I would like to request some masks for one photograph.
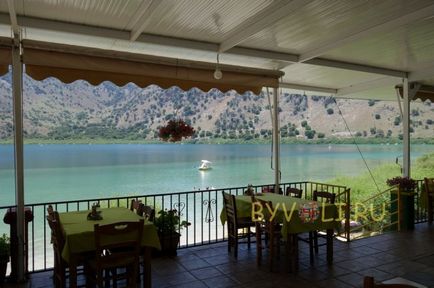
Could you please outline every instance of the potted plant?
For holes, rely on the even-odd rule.
[[[390,186],[393,186],[398,185],[398,186],[402,193],[403,192],[409,193],[413,193],[415,188],[416,188],[416,181],[411,178],[398,176],[387,180],[387,184]]]
[[[159,137],[164,141],[176,142],[182,140],[182,138],[191,137],[195,132],[194,128],[181,119],[172,120],[174,119],[172,119],[164,126],[159,129]]]
[[[180,234],[179,232],[181,229],[190,225],[190,223],[186,221],[181,221],[177,210],[173,209],[171,210],[161,210],[158,212],[158,216],[154,221],[159,236],[161,247],[161,254],[176,256],[177,252],[177,247],[179,243],[180,238]]]
[[[9,261],[10,253],[10,238],[5,234],[3,234],[0,238],[0,283],[3,283],[5,279],[6,273],[7,265]]]
[[[414,229],[414,192],[417,186],[416,181],[408,177],[403,177],[399,176],[387,180],[386,182],[389,186],[393,186],[398,185],[399,193],[392,191],[391,196],[391,213],[394,213],[399,209],[400,211],[400,215],[401,229],[406,230],[410,230]],[[391,219],[393,223],[398,220],[398,214],[393,214]],[[398,207],[398,203],[397,198],[399,194],[400,197],[400,207]]]

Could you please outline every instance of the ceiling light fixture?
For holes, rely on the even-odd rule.
[[[221,79],[223,75],[222,72],[219,67],[219,53],[217,53],[217,57],[216,68],[213,75],[215,79],[219,80]]]

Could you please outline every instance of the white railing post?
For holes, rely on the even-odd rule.
[[[24,213],[24,177],[23,144],[23,101],[22,97],[23,89],[23,65],[21,51],[21,42],[20,33],[14,33],[14,36],[12,50],[12,71],[13,93],[14,117],[14,148],[16,195],[16,204],[18,248],[17,255],[18,255],[16,276],[18,281],[20,282],[25,280],[24,255],[25,220]]]
[[[403,78],[403,103],[404,101],[403,110],[403,177],[410,177],[411,173],[410,172],[410,111],[410,106],[409,87],[408,78]]]
[[[280,145],[279,110],[279,99],[278,90],[277,88],[273,88],[273,119],[272,123],[273,127],[273,150],[274,158],[275,180],[275,190],[274,188],[275,193],[279,193],[280,185]]]

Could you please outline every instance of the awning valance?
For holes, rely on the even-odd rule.
[[[104,81],[110,81],[119,86],[132,82],[139,86],[144,87],[155,84],[163,88],[168,88],[172,86],[177,86],[184,90],[188,90],[195,87],[205,91],[216,88],[224,92],[233,89],[240,93],[251,91],[255,93],[260,93],[262,87],[278,87],[278,80],[284,73],[279,71],[247,68],[235,66],[221,65],[220,68],[223,73],[223,78],[219,80],[213,78],[215,64],[182,60],[115,51],[41,42],[29,40],[23,40],[24,52],[23,60],[26,65],[26,74],[37,80],[42,80],[48,77],[55,77],[67,84],[80,79],[87,81],[93,85],[97,85]]]
[[[413,98],[414,100],[416,99],[420,99],[421,101],[425,101],[429,99],[432,102],[434,102],[434,86],[422,85],[420,85],[420,86],[417,90]],[[397,86],[394,88],[398,89],[400,96],[403,97],[403,89],[401,85]],[[416,83],[410,83],[410,88],[414,88],[414,84]]]

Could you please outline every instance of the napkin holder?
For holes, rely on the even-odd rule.
[[[98,220],[102,220],[104,218],[101,215],[101,211],[99,211],[96,209],[100,207],[98,203],[97,203],[93,205],[92,204],[92,209],[90,213],[87,216],[87,220],[94,220],[94,221]]]

